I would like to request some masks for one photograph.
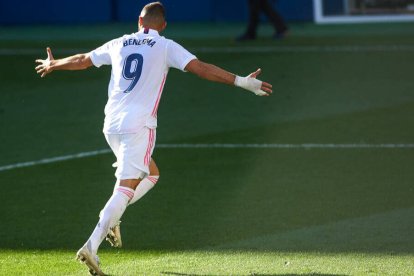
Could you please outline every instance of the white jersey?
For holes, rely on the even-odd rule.
[[[108,88],[108,101],[105,108],[104,134],[117,134],[136,133],[144,126],[155,128],[157,124],[157,110],[169,68],[173,67],[183,71],[187,64],[196,57],[174,41],[159,35],[157,31],[150,29],[142,29],[141,31],[115,39],[92,51],[90,55],[93,64],[97,67],[104,65],[112,65],[111,79]]]

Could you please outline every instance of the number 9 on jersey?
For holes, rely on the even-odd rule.
[[[136,85],[140,77],[142,72],[143,62],[143,57],[141,54],[135,53],[130,55],[125,59],[125,61],[123,71],[123,77],[128,80],[132,80],[132,81],[128,87],[124,92],[125,93],[129,93]]]

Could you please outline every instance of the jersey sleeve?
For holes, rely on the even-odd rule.
[[[167,45],[167,50],[166,57],[167,65],[168,67],[172,67],[180,70],[185,71],[185,68],[190,61],[197,58],[196,57],[196,56],[192,54],[187,50],[183,47],[177,43],[171,40],[170,40],[168,44]]]
[[[99,68],[100,67],[103,65],[109,65],[111,64],[110,47],[113,43],[113,41],[111,41],[106,43],[100,47],[90,52],[90,57],[93,64],[95,66]]]

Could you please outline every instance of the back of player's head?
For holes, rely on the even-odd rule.
[[[161,29],[164,27],[165,23],[165,9],[161,2],[153,2],[144,6],[139,17],[142,18],[142,24],[146,27],[157,29]]]

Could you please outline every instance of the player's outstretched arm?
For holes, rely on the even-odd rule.
[[[82,70],[87,68],[93,65],[91,60],[89,54],[79,54],[68,57],[61,59],[54,59],[51,49],[49,47],[46,49],[47,53],[47,59],[41,60],[43,59],[37,59],[35,62],[39,64],[35,69],[39,75],[40,73],[41,77],[43,77],[55,70]]]
[[[221,68],[211,64],[205,63],[197,59],[193,59],[195,60],[190,61],[185,68],[186,71],[193,73],[200,77],[211,81],[218,82],[241,87],[254,93],[259,96],[269,96],[272,92],[272,85],[268,83],[261,81],[255,78],[261,73],[261,68],[245,77],[241,77],[233,74]]]

